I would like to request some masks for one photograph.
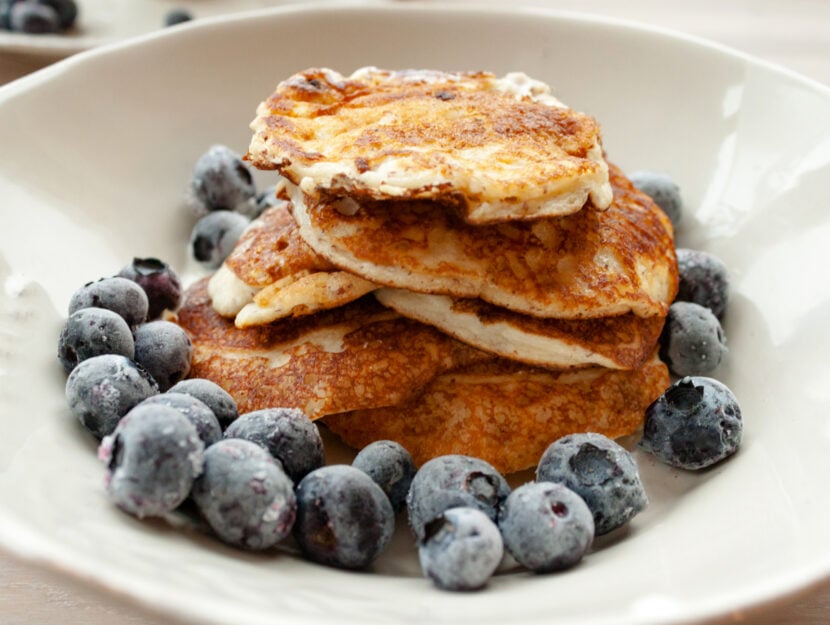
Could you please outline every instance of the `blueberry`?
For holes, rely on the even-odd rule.
[[[193,396],[182,393],[168,391],[148,398],[141,402],[140,406],[147,405],[163,405],[179,411],[193,424],[201,440],[206,448],[222,439],[222,430],[216,417],[210,408],[204,403]]]
[[[394,510],[398,512],[403,508],[409,488],[416,471],[413,460],[409,452],[402,446],[396,442],[387,440],[373,442],[362,449],[353,460],[352,465],[369,475],[381,488],[389,498]]]
[[[691,302],[676,302],[670,306],[660,340],[660,355],[672,372],[679,376],[707,374],[719,366],[727,352],[726,339],[720,323],[715,315],[707,308]]]
[[[199,214],[219,210],[234,210],[241,207],[256,195],[255,184],[250,170],[237,153],[223,145],[214,145],[196,161],[190,186],[190,191],[195,211]]]
[[[9,16],[10,30],[30,34],[51,34],[59,32],[60,26],[58,13],[53,7],[39,3],[34,0],[27,0],[12,4]]]
[[[394,514],[389,500],[377,484],[363,472],[348,465],[331,465],[317,469],[306,475],[296,488],[297,504],[297,516],[294,528],[294,536],[305,557],[313,561],[335,567],[350,569],[365,568],[375,560],[387,547],[394,530]]]
[[[272,457],[258,445],[239,439],[230,439],[217,442],[206,450],[204,456],[204,472],[194,483],[192,495],[201,513],[216,535],[224,542],[243,549],[256,550],[266,549],[278,543],[290,533],[296,517],[297,506],[292,483]]]
[[[164,26],[169,27],[190,21],[193,19],[193,15],[188,10],[179,8],[173,8],[166,13],[164,17]]]
[[[729,296],[729,283],[728,274],[725,264],[717,257],[707,252],[680,248],[676,250],[677,255],[679,278],[679,288],[676,300],[696,303],[710,309],[715,316],[721,319],[727,307]]]
[[[201,378],[191,378],[178,382],[167,391],[188,394],[204,402],[212,411],[223,428],[235,420],[238,416],[238,407],[232,396],[219,385],[209,380]]]
[[[248,218],[236,212],[225,210],[217,210],[206,215],[199,219],[191,233],[190,244],[190,249],[194,259],[207,268],[216,269],[221,265],[233,249],[243,232],[250,223]]]
[[[433,459],[423,464],[413,479],[407,498],[407,503],[410,526],[418,540],[424,540],[427,524],[446,510],[453,507],[474,507],[485,513],[491,520],[496,521],[502,505],[509,494],[510,488],[503,476],[490,464],[480,459],[462,455],[445,455]]]
[[[186,377],[190,370],[192,353],[192,343],[186,332],[180,326],[168,321],[158,320],[143,324],[135,330],[135,360],[147,370],[157,382],[160,390],[164,392],[178,382]]]
[[[250,219],[255,219],[261,215],[264,211],[272,207],[286,202],[276,196],[276,185],[272,185],[249,200],[246,204],[237,206],[236,210]]]
[[[0,0],[0,30],[11,30],[11,10],[13,5],[20,0]]]
[[[536,471],[537,482],[555,482],[563,484],[582,498],[593,514],[596,535],[601,535],[623,525],[645,508],[648,502],[634,458],[626,449],[604,436],[596,433],[585,433],[565,436],[552,443],[542,455]]]
[[[120,277],[111,277],[88,283],[72,295],[69,306],[69,315],[81,309],[93,307],[111,310],[124,318],[131,330],[147,320],[149,302],[146,294],[142,288],[133,281]]]
[[[118,276],[126,278],[135,282],[143,288],[148,298],[149,304],[147,319],[152,320],[157,319],[165,309],[174,311],[179,307],[182,297],[182,284],[177,274],[164,262],[155,258],[134,258],[131,264],[125,267],[119,272]]]
[[[66,397],[71,411],[91,433],[100,438],[111,433],[124,415],[140,402],[158,392],[157,385],[148,372],[127,357],[116,355],[101,355],[82,361],[69,375],[66,385]]]
[[[571,567],[580,561],[592,543],[594,535],[594,523],[591,511],[581,497],[564,485],[551,482],[538,482],[523,485],[514,490],[506,500],[499,524],[506,548],[515,559],[526,568],[538,572],[551,572]]]
[[[140,518],[163,515],[173,510],[183,502],[190,492],[194,480],[202,471],[204,447],[192,423],[177,410],[161,405],[142,405],[134,408],[120,421],[114,432],[103,440],[99,448],[99,458],[107,464],[107,494],[118,507],[130,514]]]
[[[684,377],[673,384],[647,409],[642,440],[638,445],[667,464],[683,469],[696,470],[710,466],[737,452],[742,436],[742,423],[741,410],[734,395],[728,387],[713,379],[705,377]]]
[[[634,186],[647,195],[658,205],[669,218],[676,228],[682,219],[683,205],[679,187],[668,174],[650,171],[638,171],[630,175],[630,179]]]
[[[267,408],[243,414],[229,426],[225,432],[225,438],[238,438],[248,440],[262,446],[275,458],[281,462],[286,473],[296,483],[303,479],[307,474],[323,465],[324,461],[323,443],[318,428],[301,410],[294,408]]]
[[[439,589],[467,591],[480,589],[489,581],[502,559],[504,546],[498,528],[488,516],[477,508],[455,507],[446,510],[427,525],[425,537],[419,544],[418,552],[422,571]]]
[[[27,1],[33,1],[39,4],[51,7],[57,13],[58,21],[59,30],[65,30],[73,26],[77,18],[78,12],[78,6],[74,0],[24,0]]]
[[[66,321],[59,337],[58,350],[58,357],[68,375],[80,362],[92,357],[105,354],[118,354],[133,360],[135,349],[133,335],[129,327],[122,317],[114,312],[101,308],[84,308],[73,313]]]

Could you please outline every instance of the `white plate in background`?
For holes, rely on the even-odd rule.
[[[830,170],[830,89],[745,56],[698,40],[615,21],[537,10],[346,5],[291,6],[200,23],[82,54],[0,89],[0,423],[0,544],[24,556],[54,565],[178,616],[224,624],[396,623],[625,625],[698,621],[778,599],[830,574],[830,494],[827,489],[830,398],[830,282],[826,278],[830,225],[826,190]],[[437,591],[420,576],[405,527],[372,573],[344,572],[307,563],[287,555],[241,554],[192,529],[134,520],[109,506],[102,489],[103,468],[95,458],[95,444],[76,424],[63,403],[63,376],[55,358],[56,337],[72,291],[89,280],[115,272],[134,256],[159,256],[179,268],[187,266],[185,243],[192,221],[180,203],[194,160],[217,141],[244,152],[255,107],[281,79],[307,66],[330,66],[345,73],[366,65],[528,73],[549,83],[562,100],[599,118],[609,159],[628,171],[645,168],[669,171],[681,185],[688,206],[677,242],[721,255],[731,272],[734,298],[724,324],[731,350],[727,363],[715,374],[735,391],[744,410],[745,442],[735,458],[699,475],[673,471],[636,451],[652,505],[625,530],[607,538],[574,570],[552,576],[499,575],[483,593],[455,594]]]

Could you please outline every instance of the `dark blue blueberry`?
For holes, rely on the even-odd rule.
[[[222,430],[216,417],[210,408],[204,403],[193,396],[182,393],[168,391],[151,397],[143,401],[140,405],[163,405],[179,411],[193,424],[201,440],[206,448],[222,439]]]
[[[679,376],[707,374],[719,366],[727,352],[726,339],[720,323],[715,315],[707,308],[691,302],[675,302],[670,307],[660,340],[660,356],[674,374]]]
[[[437,518],[427,525],[425,538],[419,542],[418,554],[423,573],[439,588],[446,590],[463,591],[477,590],[485,586],[501,562],[504,548],[499,530],[488,516],[477,508],[455,507],[446,510]]]
[[[206,268],[215,269],[221,265],[233,249],[243,232],[250,223],[248,218],[236,212],[225,210],[217,210],[206,215],[199,219],[191,233],[190,244],[191,253],[194,259]]]
[[[679,187],[668,174],[650,171],[638,171],[630,175],[630,179],[634,186],[647,195],[660,207],[669,218],[676,228],[682,219],[683,209],[683,203]]]
[[[582,498],[593,514],[596,535],[601,535],[623,525],[646,507],[648,500],[641,481],[636,463],[632,455],[622,446],[602,435],[594,433],[566,435],[549,446],[540,459],[536,474],[537,482],[555,482],[563,484]]]
[[[69,306],[69,315],[81,309],[91,307],[108,309],[122,316],[132,330],[146,321],[149,308],[149,302],[145,291],[133,281],[122,277],[113,277],[101,279],[87,284],[72,295]]]
[[[143,288],[148,298],[149,306],[147,320],[153,320],[158,318],[164,310],[175,311],[180,305],[183,291],[181,282],[176,272],[161,260],[154,258],[134,258],[131,264],[125,267],[119,272],[118,276],[126,278],[135,282]]]
[[[10,30],[30,34],[52,34],[60,31],[60,26],[58,13],[53,7],[39,3],[34,0],[28,0],[12,4],[9,17]]]
[[[238,408],[236,402],[230,394],[213,381],[201,378],[191,378],[178,382],[167,391],[188,394],[204,402],[213,412],[222,427],[226,427],[238,417]]]
[[[249,200],[246,204],[238,206],[236,210],[250,219],[254,219],[260,216],[266,210],[280,204],[286,204],[285,200],[278,198],[276,194],[276,184],[264,190]]]
[[[223,145],[214,145],[196,161],[190,187],[190,191],[195,211],[200,214],[218,210],[232,211],[245,204],[256,195],[255,184],[250,170],[237,153]]]
[[[66,397],[71,411],[91,433],[100,438],[111,433],[124,415],[143,400],[158,393],[157,385],[148,372],[127,357],[116,355],[101,355],[85,360],[75,367],[67,379],[66,388]]]
[[[394,510],[398,512],[404,507],[407,494],[416,471],[413,460],[409,452],[402,446],[396,442],[387,440],[373,442],[362,449],[354,459],[352,465],[368,474],[381,488],[389,498]]]
[[[722,318],[727,306],[729,298],[729,283],[728,274],[725,264],[717,257],[707,252],[680,248],[676,250],[677,255],[679,278],[679,288],[676,300],[680,301],[693,302],[710,309],[717,318]]]
[[[267,408],[240,415],[225,431],[225,438],[239,438],[251,441],[263,447],[275,458],[279,460],[288,476],[296,483],[312,471],[322,466],[324,462],[323,442],[317,427],[301,410],[294,408]]]
[[[0,30],[11,30],[11,13],[12,5],[21,0],[0,0]]]
[[[192,13],[185,9],[179,8],[173,8],[166,13],[164,17],[164,26],[173,26],[193,20],[193,16]]]
[[[297,506],[292,483],[272,457],[258,445],[241,439],[229,439],[217,442],[204,452],[204,472],[194,483],[192,495],[201,513],[217,536],[224,542],[243,549],[260,550],[270,548],[286,537],[291,532],[296,516]]]
[[[591,511],[581,497],[562,484],[550,482],[538,482],[523,485],[514,490],[506,501],[499,521],[499,525],[506,548],[516,561],[532,571],[549,572],[568,568],[578,563],[591,545],[594,537],[594,523]]]
[[[24,0],[27,1],[33,1],[39,4],[51,7],[57,13],[58,19],[58,25],[60,30],[66,30],[73,26],[78,16],[78,7],[75,0]]]
[[[425,538],[425,526],[449,508],[456,507],[474,507],[485,513],[491,520],[496,521],[502,505],[510,492],[510,487],[502,475],[490,464],[480,459],[462,455],[445,455],[433,459],[425,463],[418,471],[413,479],[407,498],[407,505],[410,525],[418,541]]]
[[[92,357],[105,354],[118,354],[133,360],[135,349],[133,335],[129,327],[122,317],[114,312],[101,308],[84,308],[73,313],[66,321],[59,337],[58,350],[58,357],[66,373],[71,372],[80,362]]]
[[[142,405],[134,408],[120,421],[114,432],[103,440],[99,448],[99,458],[107,464],[107,495],[119,508],[139,518],[164,515],[179,506],[189,494],[194,480],[202,471],[204,446],[191,422],[177,410],[161,405]]]
[[[728,387],[713,379],[705,377],[684,377],[676,382],[647,409],[642,440],[638,445],[667,464],[683,469],[696,470],[710,466],[737,452],[742,436],[742,423],[741,410],[734,395]]]
[[[190,370],[192,353],[192,343],[186,332],[180,326],[168,321],[158,320],[143,324],[135,330],[135,360],[147,370],[157,382],[160,390],[164,392],[178,382],[186,377]]]
[[[366,568],[386,549],[394,531],[394,514],[389,500],[377,484],[363,472],[348,465],[331,465],[314,470],[305,477],[296,488],[297,504],[297,516],[293,534],[305,557],[313,561],[335,567],[350,569]]]

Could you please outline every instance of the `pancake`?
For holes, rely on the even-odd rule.
[[[415,395],[437,375],[463,365],[488,360],[491,356],[467,346],[431,327],[403,317],[381,305],[370,295],[344,306],[307,316],[283,320],[278,323],[244,329],[235,328],[233,321],[219,315],[212,307],[204,279],[188,288],[176,319],[192,339],[193,349],[190,376],[210,379],[221,386],[235,398],[241,413],[261,408],[279,406],[301,408],[312,420],[333,413],[400,404]]]
[[[246,157],[256,168],[276,170],[310,196],[347,197],[359,200],[428,199],[456,207],[466,221],[477,224],[569,214],[580,211],[590,196],[594,208],[606,209],[612,197],[602,150],[599,124],[590,116],[570,109],[553,97],[547,85],[517,73],[498,78],[486,72],[462,73],[417,70],[389,71],[368,67],[345,77],[329,69],[307,69],[280,83],[273,94],[260,104],[251,128],[254,132]]]
[[[398,406],[327,416],[323,422],[347,444],[358,449],[376,440],[394,440],[406,447],[418,466],[436,456],[461,453],[484,459],[505,474],[535,466],[549,443],[568,434],[589,431],[615,438],[633,433],[641,427],[646,409],[669,385],[669,371],[656,355],[639,368],[627,372],[596,367],[565,372],[552,372],[515,363],[502,359],[445,373],[435,378],[420,395]]]
[[[595,319],[566,320],[558,319],[542,319],[508,311],[491,305],[478,299],[460,299],[439,295],[422,294],[399,289],[381,288],[374,293],[380,302],[405,316],[430,325],[476,348],[513,360],[529,364],[555,368],[579,367],[592,365],[618,369],[631,369],[639,366],[653,353],[663,326],[664,318],[659,316],[644,318],[631,314]]]
[[[287,201],[267,210],[250,225],[222,266],[210,279],[208,290],[215,310],[223,316],[235,318],[236,325],[241,328],[264,324],[286,317],[305,315],[346,304],[375,289],[376,285],[350,273],[339,271],[310,248],[297,234],[297,226],[290,214]]]
[[[664,316],[676,292],[678,279],[672,226],[665,214],[650,198],[636,189],[618,168],[611,166],[610,172],[614,193],[613,203],[606,211],[584,210],[569,216],[475,227],[455,218],[435,202],[409,201],[359,202],[359,210],[344,209],[341,202],[313,198],[295,186],[291,191],[293,215],[298,224],[300,237],[318,254],[341,269],[381,285],[419,292],[480,299],[497,306],[536,317],[569,319],[606,317],[633,313],[641,317]]]

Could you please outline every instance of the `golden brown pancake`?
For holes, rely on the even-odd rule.
[[[615,199],[606,211],[586,210],[562,217],[475,227],[455,218],[434,201],[361,201],[357,210],[344,210],[339,203],[311,197],[294,188],[292,211],[302,237],[321,257],[344,270],[381,285],[419,292],[482,299],[488,303],[531,316],[568,319],[608,317],[632,312],[641,317],[664,316],[677,290],[677,271],[671,222],[649,197],[637,190],[617,167],[610,167]]]
[[[482,458],[505,474],[535,466],[549,443],[568,434],[591,431],[615,438],[633,433],[641,426],[646,408],[670,385],[667,368],[655,357],[633,371],[610,370],[598,367],[565,372],[555,372],[529,367],[501,359],[442,374],[430,383],[420,395],[398,406],[327,416],[323,422],[350,446],[359,449],[376,440],[395,440],[409,450],[418,466],[437,455],[464,454]]]
[[[220,269],[213,275],[208,285],[208,291],[216,311],[224,316],[235,318],[236,325],[241,328],[268,323],[286,317],[305,315],[346,304],[375,289],[376,285],[348,272],[339,271],[317,254],[298,236],[296,224],[290,214],[287,201],[269,209],[252,222]]]
[[[430,325],[474,347],[515,361],[552,368],[582,367],[590,365],[621,369],[631,369],[639,366],[653,353],[665,320],[661,315],[643,318],[630,314],[594,319],[543,319],[509,311],[486,303],[479,299],[462,299],[439,295],[424,294],[398,289],[381,288],[374,295],[380,302],[405,316]]]
[[[347,78],[330,69],[307,69],[280,83],[273,94],[258,107],[247,157],[258,169],[274,169],[310,195],[362,199],[429,199],[456,206],[468,223],[485,223],[568,214],[581,210],[590,195],[594,207],[605,208],[610,202],[607,167],[602,152],[599,126],[592,117],[568,108],[551,95],[548,86],[517,73],[500,78],[485,72],[465,73],[418,70],[392,71],[364,67]]]
[[[490,359],[489,355],[469,347],[430,327],[403,317],[380,305],[373,297],[365,297],[345,306],[264,326],[240,329],[213,310],[204,279],[188,289],[176,319],[194,342],[190,377],[203,377],[218,383],[236,399],[241,413],[272,406],[298,407],[313,419],[329,414],[401,403],[417,393],[437,375],[459,366]]]

